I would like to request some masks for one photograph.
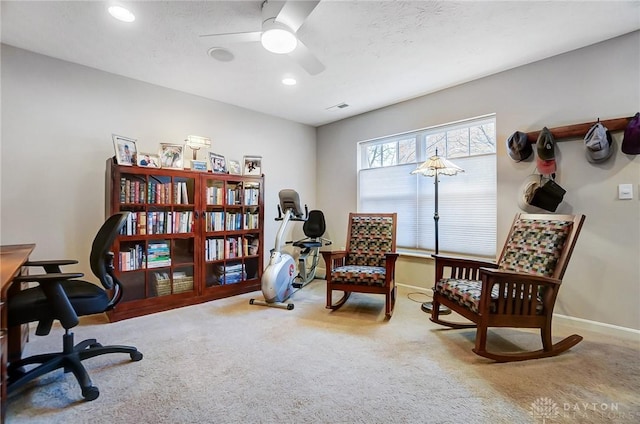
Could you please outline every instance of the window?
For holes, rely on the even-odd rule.
[[[440,175],[438,185],[438,223],[439,251],[490,257],[496,257],[496,158],[495,115],[492,115],[359,143],[358,210],[364,212],[398,212],[397,244],[400,249],[435,251],[435,178],[410,174],[418,165],[435,154],[450,160],[465,171],[454,176]]]

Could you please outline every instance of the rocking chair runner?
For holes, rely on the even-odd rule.
[[[552,340],[552,317],[555,301],[566,269],[584,220],[585,215],[517,214],[501,254],[497,263],[446,257],[434,254],[436,261],[436,273],[431,321],[454,328],[477,328],[474,353],[499,362],[517,361],[554,356],[571,348],[582,340],[581,336],[574,334],[554,344]],[[494,353],[486,350],[488,327],[540,328],[543,349],[518,353]],[[450,322],[439,318],[439,304],[445,305],[474,323],[472,324]]]
[[[396,296],[395,275],[395,265],[398,255],[395,251],[396,245],[396,213],[350,213],[346,250],[342,251],[322,252],[326,267],[327,293],[326,309],[338,309],[347,301],[352,292],[372,293],[385,295],[385,312],[386,318],[390,318],[393,312]],[[342,298],[334,304],[332,300],[333,290],[340,290],[344,292]]]

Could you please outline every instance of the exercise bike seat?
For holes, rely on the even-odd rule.
[[[307,238],[294,242],[293,241],[293,246],[305,249],[310,248],[322,247],[323,246],[321,237],[323,236],[326,230],[326,224],[323,212],[319,210],[311,210],[308,215],[308,219],[303,223],[303,231],[306,237]]]

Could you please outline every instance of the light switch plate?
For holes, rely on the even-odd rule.
[[[622,200],[633,199],[633,185],[631,184],[619,184],[618,189],[618,198]]]

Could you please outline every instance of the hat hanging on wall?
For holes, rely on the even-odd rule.
[[[591,127],[584,138],[585,146],[586,146],[585,153],[588,161],[592,163],[599,163],[605,161],[611,157],[615,149],[611,135],[609,131],[603,124],[598,121],[598,122]]]
[[[529,213],[533,213],[540,212],[539,208],[533,206],[529,203],[533,197],[535,191],[541,184],[541,175],[537,174],[530,174],[524,181],[521,185],[517,193],[517,202],[520,209],[524,211]]]
[[[554,180],[539,174],[532,174],[527,177],[521,186],[518,192],[518,205],[524,212],[535,213],[545,211],[555,212],[562,201],[566,191]]]
[[[628,124],[625,130],[622,144],[621,149],[623,153],[632,155],[636,155],[640,154],[640,112],[634,116]]]
[[[507,151],[510,158],[516,162],[520,162],[529,158],[533,153],[533,149],[527,138],[527,134],[523,132],[515,131],[507,140]]]
[[[544,175],[551,175],[555,176],[556,169],[555,148],[555,141],[552,134],[548,128],[544,127],[539,134],[536,145],[537,152],[538,156],[537,161],[537,168],[540,173]]]

